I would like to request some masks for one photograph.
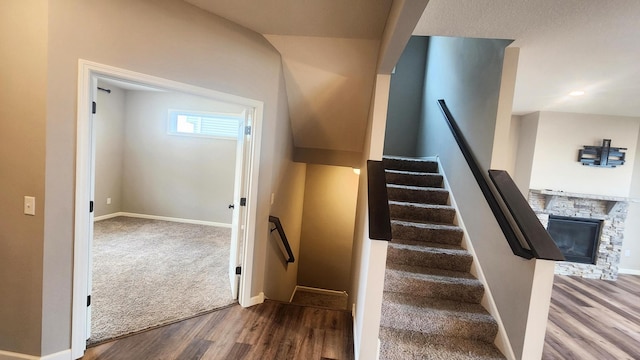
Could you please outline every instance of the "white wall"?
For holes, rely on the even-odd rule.
[[[373,100],[371,104],[370,117],[365,136],[365,145],[360,166],[361,172],[358,185],[358,199],[356,209],[356,219],[353,243],[352,271],[349,303],[354,311],[354,347],[356,360],[367,360],[376,358],[381,313],[381,309],[388,242],[369,239],[368,222],[367,160],[382,160],[390,82],[390,75],[378,75],[376,79]]]
[[[125,107],[126,90],[97,81],[99,87],[111,89],[111,94],[98,90],[97,95],[97,110],[94,119],[96,138],[94,213],[96,217],[122,211],[122,189],[124,141]],[[111,204],[107,204],[107,198],[111,198]]]
[[[277,105],[286,95],[280,84],[283,76],[279,53],[260,35],[181,1],[155,0],[92,2],[77,0],[56,0],[32,13],[26,12],[21,19],[30,18],[29,23],[48,24],[48,31],[38,33],[37,44],[45,38],[49,46],[47,55],[35,51],[33,56],[47,56],[47,71],[46,140],[37,137],[30,145],[36,148],[46,146],[46,173],[34,176],[36,189],[46,188],[44,246],[44,261],[33,263],[27,261],[20,267],[8,267],[8,273],[25,272],[45,273],[42,302],[31,303],[24,285],[11,285],[7,292],[23,295],[17,313],[42,314],[41,349],[42,354],[52,354],[70,347],[71,320],[76,126],[78,59],[83,59],[245,97],[264,102],[263,137],[260,156],[261,160],[258,189],[257,232],[253,238],[255,242],[252,295],[257,296],[264,288],[264,275],[271,193],[278,187],[274,182],[286,168],[274,166],[282,160],[282,146],[286,146],[290,133],[288,112]],[[15,335],[14,320],[0,323],[0,333],[7,332]],[[12,349],[33,351],[33,344],[19,347],[12,343],[0,345]],[[29,29],[23,23],[6,31],[21,33]],[[29,107],[44,112],[44,102],[32,101]],[[30,90],[46,86],[44,81],[30,83]],[[14,303],[1,298],[0,308],[10,308]],[[23,69],[14,64],[6,68],[10,72],[20,73]],[[30,179],[24,173],[15,179]],[[29,53],[38,49],[26,49]]]
[[[206,221],[224,224],[231,224],[231,211],[227,208],[233,201],[236,150],[237,140],[168,135],[168,109],[241,114],[243,107],[187,94],[158,91],[146,91],[124,90],[116,86],[99,81],[99,87],[108,88],[111,92],[98,91],[96,122],[95,216],[124,212]],[[107,198],[111,198],[111,204],[107,204]]]
[[[359,176],[354,173],[352,168],[333,166],[308,164],[307,167],[300,249],[300,263],[298,273],[298,285],[341,291],[348,291],[351,273],[351,264],[358,185]]]
[[[225,139],[176,135],[168,135],[168,109],[241,114],[243,110],[241,106],[223,103],[186,94],[148,91],[127,91],[125,111],[122,194],[123,200],[123,211],[142,214],[163,216],[230,224],[232,212],[227,206],[233,203],[237,139]]]
[[[627,197],[631,189],[631,181],[635,161],[636,147],[640,125],[640,118],[586,114],[547,112],[540,112],[537,131],[537,138],[531,171],[530,189],[547,189],[578,193]],[[578,151],[585,145],[602,146],[602,139],[612,139],[611,146],[616,147],[626,147],[626,164],[615,168],[604,168],[584,166],[578,161]]]
[[[624,272],[631,272],[636,274],[640,274],[640,222],[636,221],[640,216],[640,202],[631,202],[628,208],[627,221],[625,224],[625,230],[622,248],[621,261],[619,267]],[[640,161],[636,161],[635,165],[633,169],[631,185],[629,196],[637,201],[640,201]],[[640,146],[636,146],[636,151],[635,155],[636,159],[640,159]],[[638,137],[638,144],[640,144],[640,131]]]
[[[374,39],[355,39],[276,35],[265,36],[282,54],[284,71],[295,147],[353,152],[360,153],[362,148],[374,78],[379,47],[379,41]]]
[[[512,126],[512,109],[514,96],[518,62],[519,58],[519,48],[513,47],[507,47],[504,52],[504,56],[501,74],[499,95],[497,109],[496,121],[493,144],[491,164],[491,169],[498,169],[507,171],[512,177],[514,173],[514,157],[517,150],[517,145],[514,141]]]
[[[519,126],[517,152],[515,168],[515,173],[513,177],[514,181],[525,198],[528,197],[530,186],[532,169],[537,137],[538,123],[540,114],[537,112],[520,117],[519,121]]]
[[[512,116],[511,118],[509,134],[508,133],[509,151],[505,160],[507,164],[506,169],[514,180],[515,178],[517,163],[517,157],[519,145],[519,136],[521,129],[521,116]]]

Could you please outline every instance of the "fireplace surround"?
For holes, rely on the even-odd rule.
[[[576,220],[580,219],[586,222],[601,223],[594,249],[594,259],[587,261],[583,258],[578,263],[574,257],[568,257],[566,262],[556,262],[555,273],[557,274],[581,276],[587,278],[593,278],[613,280],[617,278],[624,232],[624,226],[627,214],[628,198],[597,195],[572,193],[548,190],[530,190],[528,199],[529,203],[544,227],[548,229],[550,217],[555,218],[566,218]],[[569,243],[562,246],[571,246]]]

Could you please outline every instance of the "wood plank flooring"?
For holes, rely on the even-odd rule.
[[[598,360],[613,359],[618,360],[629,359],[640,360],[640,276],[628,275],[620,275],[616,282],[556,275],[554,285],[543,354],[543,359],[563,359]]]
[[[350,312],[299,306],[266,300],[265,303],[249,308],[242,308],[238,305],[170,325],[145,332],[87,349],[83,360],[131,360],[188,360],[205,359],[246,360],[261,359],[348,360],[353,359],[352,319]]]

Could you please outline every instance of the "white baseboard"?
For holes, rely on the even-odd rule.
[[[403,159],[416,159],[428,161],[436,161],[438,160],[438,156],[427,156],[421,157],[403,156],[387,155],[383,155],[383,158],[390,159],[398,159],[402,160]]]
[[[176,222],[219,227],[231,228],[233,224],[215,222],[198,220],[187,219],[152,215],[134,213],[126,212],[118,212],[110,214],[95,217],[93,221],[99,221],[108,219],[120,216],[138,218],[157,220]]]
[[[105,220],[113,218],[120,216],[124,216],[122,215],[123,213],[121,212],[115,212],[117,213],[113,213],[100,216],[95,216],[94,218],[94,222],[99,221]]]
[[[640,275],[640,270],[630,269],[624,269],[620,268],[619,270],[618,268],[618,273],[621,274],[639,275]]]
[[[303,290],[308,292],[312,292],[321,294],[336,295],[347,297],[348,297],[348,293],[345,291],[341,291],[325,289],[305,286],[297,285],[296,285],[290,299],[290,303],[295,295],[295,294],[297,290]]]
[[[260,292],[258,295],[251,298],[249,300],[248,304],[240,304],[244,307],[249,307],[263,303],[265,299],[265,296],[263,292]]]
[[[60,352],[41,357],[39,356],[28,355],[0,350],[0,360],[72,360],[72,356],[71,349],[69,349]]]
[[[355,360],[359,360],[359,340],[360,342],[359,335],[360,335],[357,330],[357,322],[356,324],[357,319],[355,315],[355,303],[352,309],[352,314],[353,322],[352,320],[353,328],[353,336],[354,342],[353,340],[354,352],[354,358]]]

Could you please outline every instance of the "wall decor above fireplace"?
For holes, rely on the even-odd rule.
[[[625,160],[625,153],[622,151],[628,149],[626,148],[611,147],[611,139],[603,139],[602,146],[592,146],[584,145],[583,149],[579,150],[578,161],[582,163],[582,165],[613,168],[624,164]]]

